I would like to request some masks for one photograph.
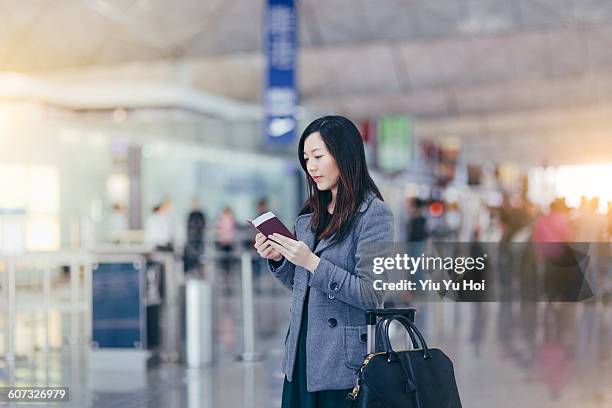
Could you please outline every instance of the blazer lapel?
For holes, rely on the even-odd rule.
[[[321,253],[321,252],[335,243],[334,241],[335,233],[333,235],[320,241],[317,246],[313,251],[317,255]],[[375,193],[369,192],[366,196],[363,201],[358,208],[358,212],[365,212],[367,209],[370,203],[375,196]],[[314,234],[310,233],[313,235],[313,243],[314,241]],[[312,251],[312,247],[309,244],[310,246]]]
[[[300,234],[301,241],[302,241],[307,244],[311,251],[315,252],[314,251],[315,236],[313,232],[307,227],[310,217],[308,216],[301,216],[305,219],[301,220],[300,225],[303,225],[304,227],[299,229],[301,229]]]
[[[332,235],[332,236],[325,238],[318,243],[317,247],[312,251],[316,254],[319,254],[334,243],[333,240],[335,234]]]
[[[333,241],[333,235],[330,237],[324,239],[319,242],[316,247],[314,246],[315,242],[315,234],[310,228],[304,227],[300,235],[301,239],[310,249],[313,253],[318,254],[326,248],[333,244],[332,239]],[[303,221],[305,226],[308,222],[307,219]]]
[[[303,232],[302,237],[302,241],[307,244],[307,245],[314,253],[314,250],[315,236],[313,232],[309,230]]]
[[[314,252],[315,235],[309,228],[305,228],[301,231],[300,236],[301,240],[310,248],[310,250]],[[308,285],[311,277],[311,273],[301,268],[296,268],[296,273],[302,273],[305,277],[306,285]],[[306,221],[302,221],[305,223],[302,225],[306,225],[309,223]]]

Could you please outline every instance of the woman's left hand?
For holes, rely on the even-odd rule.
[[[300,266],[313,273],[319,263],[320,258],[314,254],[306,244],[302,241],[294,240],[277,233],[275,233],[267,237],[271,240],[271,246],[284,256],[289,261],[295,265]]]

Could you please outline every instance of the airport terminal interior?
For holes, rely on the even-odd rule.
[[[254,248],[254,230],[246,221],[270,211],[291,228],[308,194],[307,179],[296,154],[301,133],[314,118],[333,114],[349,117],[361,132],[369,171],[393,214],[395,243],[418,243],[423,252],[442,243],[457,250],[495,247],[486,279],[499,295],[494,300],[418,299],[404,292],[393,299],[393,307],[416,309],[415,323],[429,343],[451,358],[463,407],[557,407],[612,408],[612,7],[611,0],[149,0],[0,0],[0,405],[94,408],[181,407],[280,408],[284,377],[282,365],[293,293],[275,278]],[[524,296],[527,286],[546,277],[545,254],[525,255],[521,248],[556,240],[584,244],[590,261],[584,269],[584,291],[573,301]],[[9,402],[4,395],[10,387],[63,387],[70,397],[58,402]],[[396,348],[409,348],[402,327],[392,327],[391,339]]]

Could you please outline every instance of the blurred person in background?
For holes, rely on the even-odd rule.
[[[184,250],[184,268],[185,272],[189,272],[193,270],[197,271],[201,266],[201,259],[204,253],[204,233],[206,225],[206,218],[196,197],[192,201],[192,208],[188,216],[187,223],[187,235],[186,244]]]
[[[499,209],[488,205],[485,201],[480,201],[478,205],[477,204],[476,222],[469,223],[474,227],[470,230],[468,230],[472,235],[476,227],[480,231],[479,235],[482,242],[499,242],[503,234],[503,228]],[[466,218],[465,217],[461,219],[465,223]]]
[[[257,201],[256,210],[256,212],[257,216],[261,215],[269,211],[269,208],[267,200],[264,196]]]
[[[606,217],[598,213],[599,201],[599,197],[594,197],[590,200],[586,199],[586,197],[582,197],[580,207],[574,211],[572,222],[575,232],[575,242],[603,242],[606,232]]]
[[[487,292],[477,291],[472,292],[464,291],[465,298],[461,300],[471,302],[472,312],[470,342],[472,343],[475,357],[480,357],[488,326],[489,321],[487,304],[482,302],[487,302]],[[476,225],[470,245],[470,256],[474,258],[485,256],[485,250],[481,241],[480,228]],[[488,263],[485,263],[485,267],[481,270],[475,269],[464,274],[463,279],[476,281],[489,280],[490,273]]]
[[[406,226],[407,230],[407,242],[424,244],[428,237],[429,236],[427,220],[425,212],[426,203],[421,199],[417,197],[414,197],[409,200],[409,219]]]
[[[220,266],[224,273],[225,284],[229,284],[229,277],[231,270],[233,253],[235,245],[236,233],[236,225],[233,213],[230,207],[226,206],[219,217],[216,224],[216,239],[215,244],[220,254]]]
[[[550,208],[548,213],[541,216],[536,222],[534,228],[534,241],[536,245],[538,253],[545,266],[544,289],[549,300],[554,301],[565,292],[564,288],[570,283],[566,279],[567,277],[560,272],[557,266],[561,264],[565,257],[568,256],[567,243],[574,241],[574,233],[569,216],[569,210],[562,198],[557,198],[550,204]]]
[[[538,268],[538,262],[533,237],[534,225],[536,220],[539,216],[539,211],[537,206],[525,199],[525,208],[528,222],[523,228],[517,232],[515,241],[523,243],[518,245],[519,254],[519,262],[517,263],[519,280],[517,290],[520,299],[519,310],[517,319],[520,330],[521,347],[517,349],[515,355],[519,364],[523,367],[530,367],[533,362],[534,351],[537,345],[538,308],[539,290],[540,290]]]
[[[459,240],[459,235],[462,221],[461,217],[461,213],[457,202],[449,202],[445,214],[445,218],[448,235],[448,240],[455,242]]]
[[[255,208],[255,218],[264,214],[270,211],[266,197],[262,197],[257,200]],[[244,247],[248,249],[253,249],[254,239],[252,235],[246,233],[244,243]],[[250,232],[252,230],[246,230]]]
[[[537,243],[560,243],[573,241],[574,235],[568,213],[568,209],[563,198],[557,198],[550,204],[548,213],[540,216],[536,222],[534,228],[534,241]],[[542,246],[543,255],[550,258],[560,254],[557,253],[559,246],[552,245],[550,246]]]
[[[544,287],[545,295],[548,300],[544,314],[544,339],[536,349],[534,358],[536,373],[541,381],[548,385],[552,398],[559,398],[573,370],[573,362],[575,358],[576,322],[576,309],[571,302],[557,302],[567,297],[568,290],[576,290],[577,286],[571,268],[567,267],[568,262],[567,258],[572,255],[567,243],[572,242],[574,237],[569,215],[569,210],[563,198],[557,198],[550,205],[548,213],[539,217],[534,226],[534,242],[540,259],[544,264]]]
[[[412,197],[407,199],[407,203],[408,219],[406,223],[406,249],[409,255],[413,257],[418,257],[426,251],[426,242],[429,237],[429,228],[427,216],[427,203],[422,199],[418,197]],[[410,291],[402,291],[390,294],[385,299],[385,307],[390,308],[414,307],[412,295]],[[405,270],[398,278],[405,279],[416,282],[425,277],[421,268],[411,273]],[[425,303],[418,307],[419,312],[416,316],[416,323],[423,332],[426,332],[425,321]]]
[[[146,222],[144,243],[151,248],[160,251],[173,251],[174,245],[174,229],[171,211],[173,206],[172,202],[169,198],[154,207],[151,214]]]
[[[609,248],[604,252],[604,247],[601,243],[606,239],[607,221],[606,217],[598,212],[599,204],[599,197],[592,197],[589,201],[586,197],[582,197],[580,207],[574,211],[573,224],[575,232],[575,242],[589,243],[589,263],[587,271],[589,282],[601,294],[607,273],[608,265],[603,262],[608,258],[605,254]],[[596,297],[585,300],[582,304],[583,308],[577,323],[578,327],[576,344],[577,350],[587,350],[579,360],[576,367],[579,374],[585,374],[600,361],[598,357],[599,351],[598,343],[601,339],[598,332],[601,326],[602,317],[598,312],[596,306]]]
[[[511,242],[515,239],[515,235],[525,228],[529,223],[528,203],[527,203],[525,198],[518,196],[510,197],[512,196],[505,195],[500,211],[500,218],[503,230],[501,242]]]
[[[499,280],[501,301],[498,311],[498,318],[497,335],[503,351],[507,355],[515,355],[512,336],[516,333],[512,302],[515,291],[520,281],[520,264],[522,256],[521,246],[516,244],[517,241],[526,241],[530,235],[524,233],[525,229],[529,222],[525,199],[518,195],[513,196],[505,194],[499,211],[502,233],[499,244]]]

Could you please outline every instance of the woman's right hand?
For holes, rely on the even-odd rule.
[[[255,238],[255,242],[254,246],[260,256],[266,259],[270,259],[276,261],[282,260],[283,256],[269,244],[271,241],[262,234],[258,233]]]

